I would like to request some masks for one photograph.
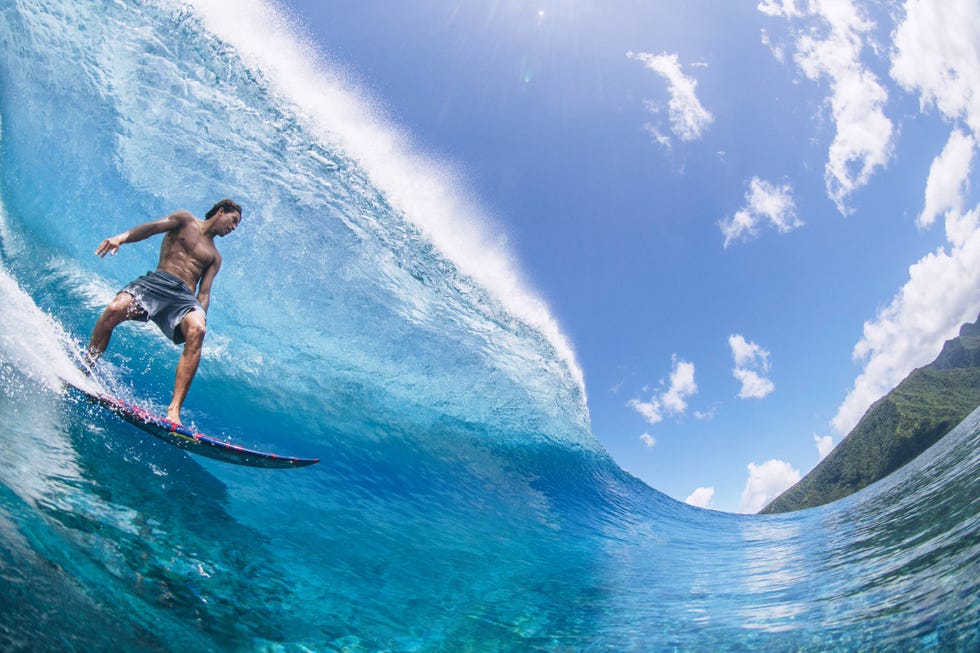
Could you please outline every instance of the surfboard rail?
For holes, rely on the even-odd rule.
[[[87,401],[106,409],[131,425],[170,444],[195,454],[229,463],[253,467],[283,469],[308,466],[319,462],[319,458],[306,458],[287,456],[251,449],[192,430],[185,426],[154,414],[144,408],[106,394],[92,392],[65,380],[65,385],[82,395]]]

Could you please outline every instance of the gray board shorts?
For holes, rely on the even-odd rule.
[[[203,308],[184,281],[172,274],[160,271],[151,271],[130,283],[119,291],[132,295],[139,306],[147,313],[141,321],[152,320],[168,338],[177,344],[183,344],[185,338],[179,326],[188,313],[194,310],[199,310],[204,313]]]

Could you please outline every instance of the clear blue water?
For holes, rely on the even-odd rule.
[[[620,470],[592,436],[580,376],[560,337],[446,253],[435,227],[407,219],[348,132],[330,130],[331,98],[290,96],[282,75],[209,32],[199,14],[170,3],[16,0],[0,9],[0,651],[828,651],[832,650],[967,651],[980,649],[980,411],[902,471],[847,499],[815,510],[780,516],[742,516],[699,510],[672,500]],[[57,378],[73,373],[72,358],[114,290],[155,264],[156,242],[125,247],[113,260],[92,256],[100,239],[180,206],[201,214],[218,198],[231,195],[247,207],[243,227],[220,243],[226,261],[216,284],[205,358],[185,409],[185,420],[250,446],[324,459],[302,470],[262,471],[191,457],[61,393]],[[151,326],[127,325],[118,330],[105,363],[113,391],[159,406],[167,402],[177,351]]]

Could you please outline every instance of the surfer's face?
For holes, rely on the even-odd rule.
[[[217,222],[215,230],[220,236],[224,237],[236,229],[241,221],[241,214],[237,211],[226,211],[222,208],[214,218]]]

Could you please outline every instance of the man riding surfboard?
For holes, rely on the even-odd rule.
[[[92,367],[105,351],[115,327],[127,320],[154,321],[165,335],[184,348],[178,363],[172,400],[166,418],[180,425],[180,411],[198,367],[206,330],[206,313],[209,306],[212,283],[220,268],[222,260],[213,240],[218,236],[224,237],[236,229],[242,220],[241,207],[230,199],[224,199],[213,205],[203,221],[181,209],[161,218],[137,226],[101,242],[95,253],[104,258],[106,254],[115,255],[122,244],[138,242],[164,232],[157,269],[137,279],[123,288],[101,314],[93,330],[86,354],[87,363]]]

